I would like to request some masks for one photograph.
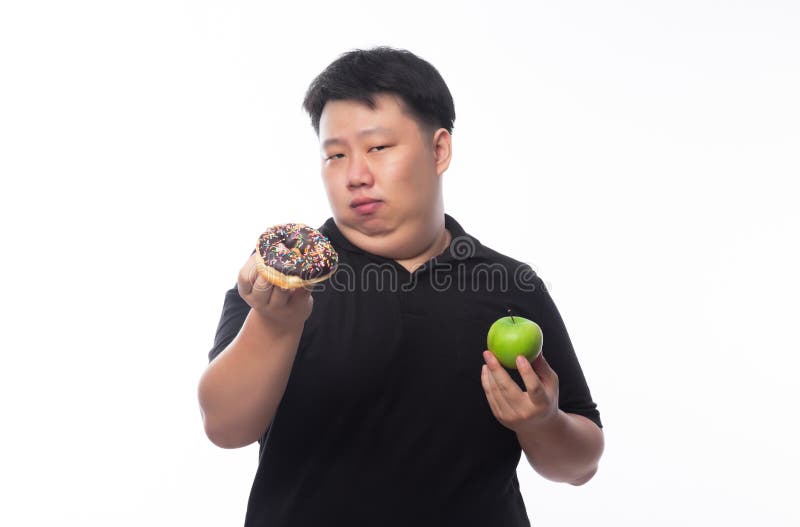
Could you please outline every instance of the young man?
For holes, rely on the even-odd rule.
[[[523,450],[531,466],[547,479],[581,485],[594,475],[604,446],[601,421],[560,315],[539,277],[528,266],[485,247],[443,211],[442,178],[450,163],[454,106],[448,87],[432,65],[406,51],[378,48],[344,53],[312,82],[304,103],[321,144],[322,177],[333,215],[321,228],[341,257],[338,272],[314,290],[283,291],[266,283],[254,270],[254,254],[241,269],[237,286],[227,292],[208,368],[200,381],[199,396],[207,436],[220,447],[236,448],[259,441],[261,454],[246,513],[245,526],[520,526],[530,525],[515,472]],[[506,370],[485,348],[488,328],[511,307],[513,313],[538,322],[545,336],[542,353],[532,364],[521,359],[516,370]]]

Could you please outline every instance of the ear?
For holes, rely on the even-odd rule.
[[[451,135],[445,128],[440,128],[434,132],[432,140],[432,150],[436,166],[437,175],[441,176],[447,169],[450,163],[452,152],[452,146]]]

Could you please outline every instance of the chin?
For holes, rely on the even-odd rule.
[[[334,218],[340,227],[356,231],[367,236],[377,236],[390,230],[387,221],[383,218],[376,216],[369,216],[365,217],[348,210],[346,214]]]

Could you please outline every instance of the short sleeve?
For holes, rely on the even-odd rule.
[[[558,375],[559,383],[559,408],[565,412],[581,415],[593,421],[602,429],[602,424],[597,406],[593,400],[587,383],[562,318],[543,281],[537,276],[535,280],[536,284],[536,290],[530,294],[537,296],[537,304],[540,310],[537,322],[541,327],[544,337],[542,351],[549,364]]]
[[[240,330],[250,310],[250,306],[241,298],[238,292],[238,287],[236,286],[226,292],[221,316],[217,328],[213,346],[208,355],[210,362],[225,349],[236,336]]]

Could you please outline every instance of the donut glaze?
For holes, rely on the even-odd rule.
[[[271,227],[260,236],[257,245],[257,251],[261,261],[258,269],[268,281],[285,288],[298,287],[327,279],[334,271],[338,262],[338,256],[327,238],[318,231],[304,224],[298,223],[287,223]]]

